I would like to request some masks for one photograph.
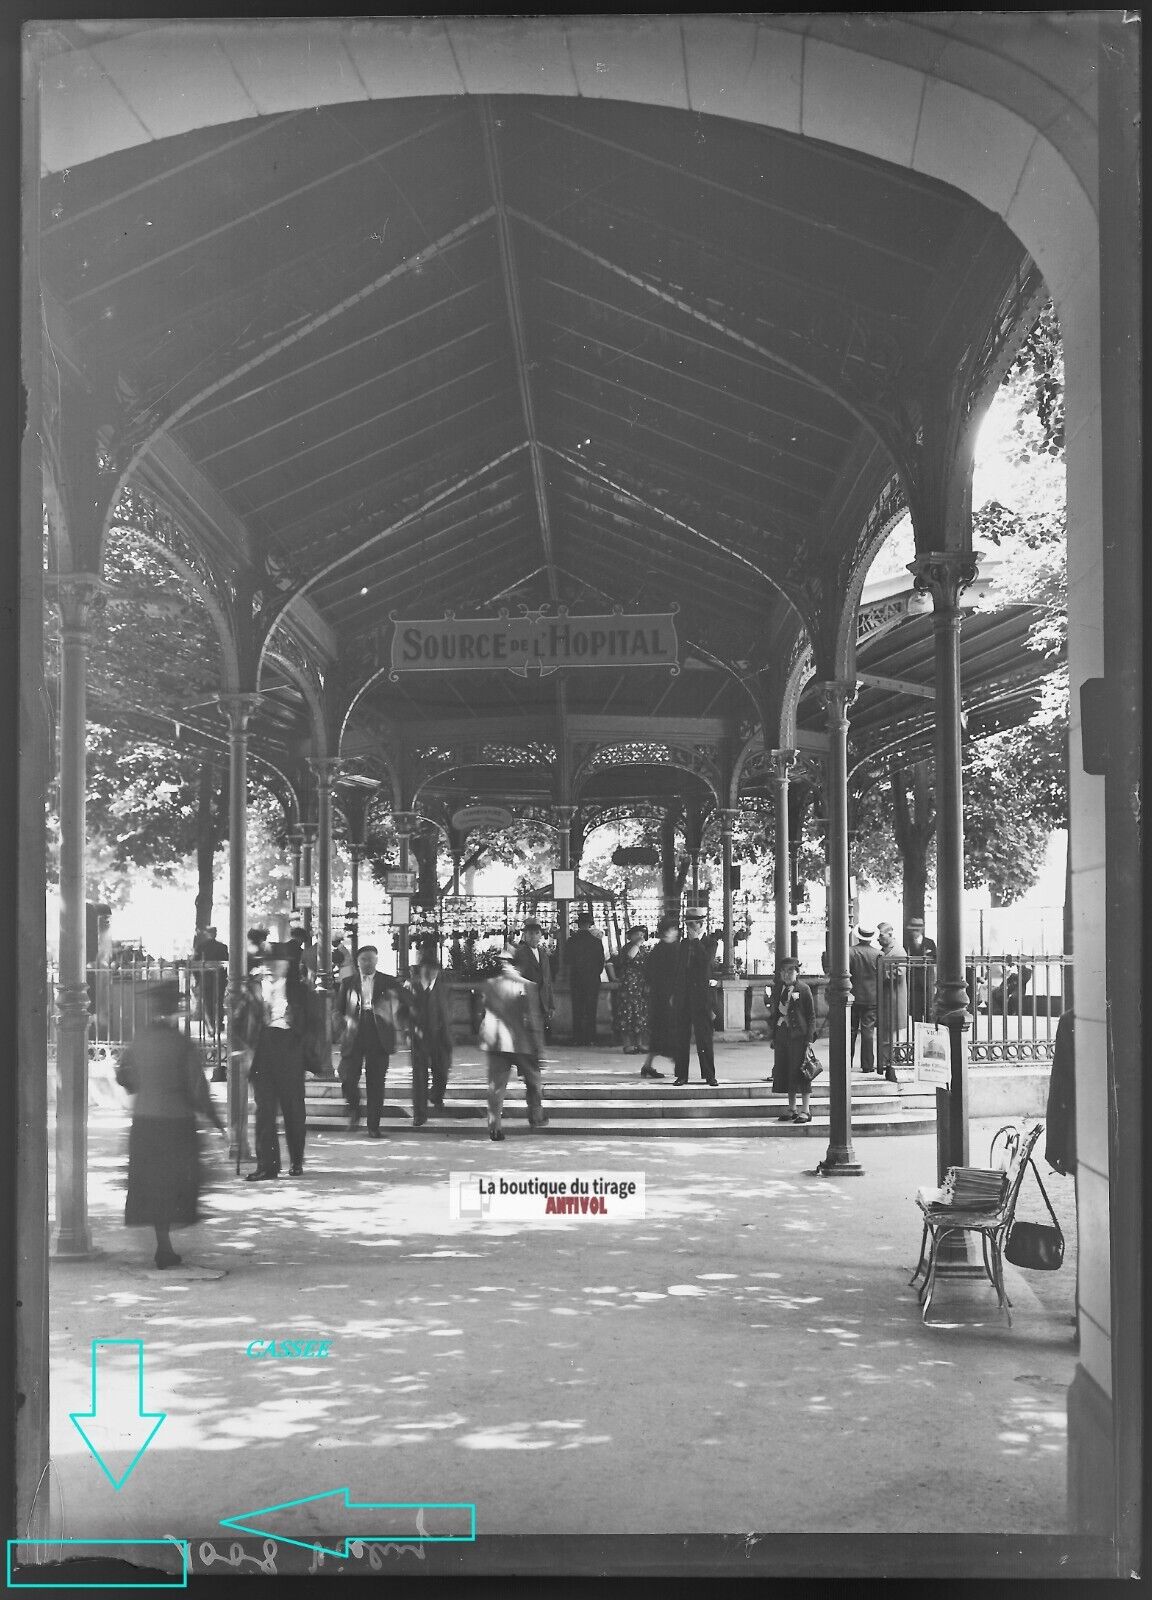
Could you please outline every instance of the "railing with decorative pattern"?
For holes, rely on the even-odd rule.
[[[206,1063],[216,1069],[227,1063],[226,1011],[227,962],[156,961],[122,966],[91,965],[86,969],[89,1000],[89,1057],[113,1055],[130,1042],[147,1017],[150,987],[161,981],[175,981],[179,987],[179,1013],[182,1030],[201,1045]],[[53,964],[48,967],[48,1023],[50,1048],[55,1044],[58,974]]]
[[[1053,1053],[1057,1021],[1065,1005],[1066,973],[1071,972],[1072,958],[1066,955],[971,955],[965,963],[972,1018],[969,1059],[974,1065],[1050,1062]],[[881,956],[878,966],[877,1044],[879,1059],[897,1066],[913,1063],[913,1023],[932,1020],[937,964],[929,958],[906,956],[894,960]]]

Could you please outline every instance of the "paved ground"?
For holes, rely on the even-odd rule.
[[[813,1141],[510,1138],[503,1146],[432,1140],[411,1131],[377,1142],[341,1133],[311,1135],[304,1181],[238,1184],[215,1136],[204,1135],[212,1177],[203,1225],[176,1237],[192,1272],[156,1273],[146,1233],[122,1227],[125,1120],[114,1106],[93,1113],[91,1211],[101,1258],[52,1265],[55,1521],[65,1535],[223,1537],[219,1517],[348,1485],[355,1500],[475,1501],[480,1533],[1063,1531],[1066,1389],[1072,1377],[1075,1234],[1071,1183],[1054,1175],[1049,1186],[1070,1243],[1065,1269],[1049,1276],[1007,1269],[1015,1325],[1009,1330],[986,1284],[944,1284],[936,1302],[939,1325],[924,1327],[908,1279],[920,1239],[914,1192],[935,1177],[934,1136],[862,1139],[863,1178],[817,1179]],[[501,1169],[522,1173],[643,1170],[647,1180],[646,1219],[542,1217],[537,1222],[461,1223],[448,1219],[448,1172]],[[115,1492],[84,1449],[67,1412],[87,1409],[92,1338],[143,1339],[147,1402],[168,1418],[124,1489]],[[331,1339],[327,1360],[258,1362],[244,1355],[249,1340],[297,1335]],[[975,1124],[972,1150],[983,1152],[996,1124]]]

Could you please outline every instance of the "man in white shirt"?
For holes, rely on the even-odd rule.
[[[396,1047],[399,1027],[407,1022],[408,1008],[403,989],[395,977],[377,972],[378,949],[371,944],[360,946],[357,957],[358,971],[341,982],[335,1001],[337,1014],[344,1019],[344,1032],[340,1048],[340,1074],[343,1095],[349,1108],[349,1128],[356,1128],[360,1120],[360,1074],[363,1067],[367,1105],[367,1132],[371,1138],[382,1138],[380,1126],[388,1061]]]

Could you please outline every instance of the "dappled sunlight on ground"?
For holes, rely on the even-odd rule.
[[[718,1531],[763,1526],[765,1482],[778,1528],[911,1529],[928,1525],[935,1489],[869,1499],[860,1485],[907,1468],[903,1459],[931,1417],[961,1430],[968,1456],[994,1451],[1021,1469],[1005,1527],[1058,1529],[1063,1515],[1064,1392],[1074,1367],[1065,1318],[1045,1311],[1025,1284],[1012,1287],[1017,1326],[1009,1331],[980,1284],[948,1284],[938,1326],[924,1327],[908,1279],[918,1239],[912,1199],[932,1156],[905,1138],[875,1181],[834,1182],[811,1173],[812,1148],[737,1140],[515,1142],[429,1145],[413,1134],[373,1143],[334,1135],[309,1138],[304,1181],[247,1186],[216,1156],[202,1226],[176,1239],[186,1258],[225,1270],[218,1282],[178,1282],[147,1270],[151,1234],[123,1228],[123,1129],[96,1133],[90,1209],[105,1257],[54,1267],[54,1454],[67,1479],[68,1505],[102,1515],[98,1476],[66,1414],[88,1389],[88,1344],[94,1336],[144,1339],[148,1398],[168,1417],[122,1500],[140,1525],[171,1530],[177,1509],[207,1533],[224,1510],[319,1492],[348,1481],[361,1494],[385,1479],[395,1494],[475,1499],[489,1531]],[[448,1171],[645,1172],[648,1214],[642,1219],[552,1217],[521,1221],[453,1222],[449,1215]],[[248,1358],[248,1341],[286,1337],[330,1340],[327,1359],[302,1361]],[[952,1526],[991,1527],[989,1505],[956,1491],[968,1508]],[[494,1479],[469,1463],[498,1451],[502,1470]],[[565,1454],[564,1470],[531,1465]]]

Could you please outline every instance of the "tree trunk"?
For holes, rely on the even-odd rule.
[[[218,799],[218,771],[211,763],[205,763],[201,768],[198,787],[196,824],[196,853],[198,888],[195,903],[195,932],[211,924],[214,895],[214,863],[219,841],[220,817]]]
[[[915,763],[909,771],[897,760],[893,759],[890,768],[894,836],[903,866],[903,916],[905,928],[913,917],[923,919],[928,875],[928,853],[935,829],[935,810],[930,761],[925,760]]]
[[[418,872],[418,883],[417,898],[425,904],[434,905],[438,892],[438,856],[439,832],[433,828],[410,836],[410,847],[415,858]]]

